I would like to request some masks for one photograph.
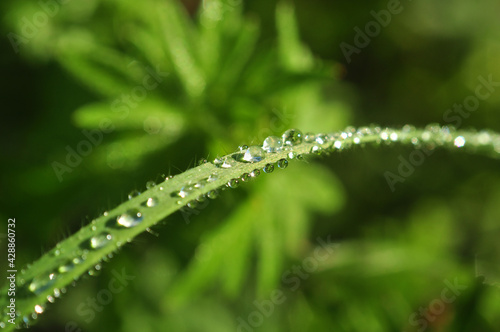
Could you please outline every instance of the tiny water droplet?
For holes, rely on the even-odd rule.
[[[310,152],[312,154],[320,155],[322,152],[322,150],[320,146],[316,145],[315,145],[311,147]]]
[[[61,292],[58,288],[54,288],[53,293],[55,298],[59,298],[61,293]]]
[[[140,195],[140,192],[137,190],[135,190],[133,191],[128,194],[128,198],[129,200]]]
[[[94,236],[90,239],[90,247],[94,249],[98,249],[103,247],[110,243],[111,239],[112,241],[112,236],[111,234],[101,233],[100,235]]]
[[[241,159],[239,161],[252,163],[261,161],[263,159],[264,155],[264,150],[258,146],[250,146],[245,150],[243,155]]]
[[[311,133],[306,133],[304,136],[304,141],[307,143],[311,143],[315,142],[316,136],[315,134]]]
[[[240,149],[238,150],[242,152],[247,149],[248,149],[248,145],[242,145],[238,147]]]
[[[83,263],[85,259],[83,258],[85,257],[76,257],[72,260],[73,264],[79,265],[77,264],[79,264]]]
[[[139,210],[135,209],[131,209],[117,217],[117,223],[122,226],[128,228],[133,227],[137,225],[142,222],[143,218],[142,214]]]
[[[328,143],[328,142],[327,138],[325,134],[318,134],[315,139],[315,142],[321,146],[323,146],[322,147]]]
[[[216,181],[218,178],[219,177],[215,174],[211,174],[206,180],[207,183],[208,181],[208,183]]]
[[[151,189],[156,186],[156,183],[153,181],[149,181],[146,183],[146,187],[148,190]]]
[[[241,181],[244,182],[248,182],[251,178],[250,174],[248,173],[244,173],[241,177]]]
[[[236,165],[237,161],[232,158],[226,157],[222,158],[216,158],[213,163],[214,163],[215,166],[219,168],[230,168]]]
[[[280,159],[277,163],[278,168],[283,169],[285,169],[288,165],[288,161],[285,159]]]
[[[237,179],[231,179],[227,184],[228,187],[233,188],[237,188],[239,184],[239,180]]]
[[[274,165],[272,164],[267,164],[263,167],[263,171],[266,173],[272,173],[274,170]]]
[[[256,169],[254,170],[250,173],[250,175],[253,179],[254,178],[258,177],[260,174],[260,170],[258,169]]]
[[[294,151],[290,151],[288,154],[288,158],[291,159],[295,159],[297,155],[298,154]]]
[[[300,130],[296,129],[290,129],[286,131],[285,131],[282,136],[283,143],[284,145],[293,146],[301,143],[302,141],[302,134]]]
[[[155,197],[151,197],[147,199],[148,200],[144,202],[144,205],[148,207],[153,207],[157,205],[158,203],[158,199]]]
[[[54,303],[55,301],[54,297],[50,295],[47,296],[47,301],[51,303]]]
[[[40,305],[35,305],[34,309],[37,314],[42,314],[44,312],[44,308]]]
[[[194,201],[191,201],[187,203],[187,207],[192,208],[190,209],[195,209],[198,205],[197,201],[193,200]]]
[[[275,136],[269,136],[264,140],[263,144],[262,149],[268,153],[275,153],[280,151],[283,147],[283,142],[279,137]]]
[[[49,274],[35,277],[28,287],[30,291],[38,295],[50,287],[55,281],[57,276],[56,273],[51,273]]]
[[[58,271],[58,272],[62,274],[65,273],[69,272],[73,270],[75,266],[73,262],[71,261],[63,265],[59,266]]]
[[[212,190],[208,192],[207,195],[208,198],[213,199],[217,198],[219,194],[217,190]]]
[[[463,136],[460,136],[456,137],[454,141],[454,145],[459,148],[463,147],[464,146],[466,142],[464,137]]]

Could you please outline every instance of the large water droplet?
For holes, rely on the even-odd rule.
[[[94,249],[98,249],[103,247],[110,243],[111,239],[112,241],[112,235],[110,234],[102,233],[98,235],[91,238],[90,241],[90,247]]]
[[[57,275],[56,273],[51,273],[49,274],[35,277],[29,286],[29,290],[37,295],[43,292],[47,289],[53,285],[56,279]]]
[[[290,129],[284,132],[282,136],[283,143],[284,145],[293,146],[301,143],[302,141],[302,132],[297,129]]]
[[[122,226],[127,228],[136,226],[137,225],[142,222],[143,218],[142,214],[139,210],[135,209],[131,209],[117,217],[117,223]]]
[[[263,159],[264,155],[264,150],[258,146],[250,146],[245,150],[243,155],[239,161],[252,163],[261,161]]]
[[[265,151],[269,153],[275,153],[280,151],[283,147],[283,142],[279,137],[275,136],[269,136],[264,140],[262,148]]]

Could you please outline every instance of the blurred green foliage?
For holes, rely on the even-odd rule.
[[[403,10],[347,63],[339,46],[343,42],[354,45],[355,26],[363,30],[375,13],[387,8],[388,2],[330,2],[297,0],[293,2],[222,0],[203,1],[109,0],[46,2],[5,0],[2,4],[2,74],[3,113],[1,219],[17,218],[18,264],[28,263],[101,212],[122,202],[131,190],[142,190],[148,180],[158,181],[163,173],[177,174],[204,158],[211,159],[234,150],[240,144],[258,144],[267,136],[294,127],[313,132],[332,131],[373,122],[392,126],[446,121],[443,113],[474,93],[479,76],[500,80],[499,2],[491,0],[480,3],[417,1],[401,3]],[[74,324],[83,330],[160,331],[247,331],[418,331],[425,326],[427,331],[497,331],[500,321],[499,265],[500,261],[500,179],[497,161],[443,151],[435,152],[391,193],[383,175],[386,170],[397,172],[400,156],[408,160],[409,148],[383,148],[342,153],[308,164],[295,162],[285,171],[263,177],[199,209],[174,215],[153,230],[159,235],[145,234],[123,248],[103,269],[100,278],[85,278],[47,309],[33,330],[64,331]],[[107,287],[110,279],[123,268],[136,278],[91,318],[76,309]],[[500,129],[500,91],[494,91],[473,113],[461,119],[461,127]],[[76,165],[57,175],[53,163],[67,164],[68,151],[75,150],[97,129],[103,137]],[[444,309],[433,307],[449,282],[467,286]],[[294,269],[308,263],[318,249],[329,255],[305,274]],[[275,305],[271,315],[258,307],[272,299],[278,289],[286,300]],[[428,318],[419,310],[429,306],[441,312]],[[336,244],[324,248],[317,238]],[[103,124],[112,125],[113,130],[103,133]],[[258,326],[240,327],[241,320]]]

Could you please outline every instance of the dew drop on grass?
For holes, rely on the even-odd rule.
[[[69,272],[73,270],[75,266],[73,262],[71,261],[63,265],[59,266],[58,271],[61,274]]]
[[[30,291],[38,295],[53,285],[56,279],[57,275],[56,273],[51,273],[49,274],[35,277],[31,283],[30,284],[28,288]]]
[[[250,173],[250,175],[253,179],[254,178],[258,177],[260,174],[260,170],[258,169],[256,169],[254,170]]]
[[[285,169],[288,165],[288,161],[285,159],[280,159],[277,163],[278,168],[283,169]]]
[[[100,235],[94,236],[90,239],[90,247],[94,249],[98,249],[103,247],[109,244],[112,239],[112,235],[111,234],[101,233]]]
[[[250,174],[249,173],[245,173],[240,177],[242,178],[240,178],[242,182],[248,182],[251,178]]]
[[[252,163],[261,161],[264,157],[264,151],[261,147],[257,146],[250,146],[245,150],[243,155],[239,161],[243,162]]]
[[[143,216],[141,212],[137,209],[131,209],[117,217],[117,223],[121,226],[128,228],[133,227],[141,223],[143,219]]]
[[[156,183],[153,181],[149,181],[146,183],[146,187],[148,190],[151,189],[156,186]]]
[[[282,136],[283,144],[289,146],[293,146],[302,143],[302,132],[297,129],[290,129],[286,131],[285,131]]]
[[[151,197],[147,199],[142,205],[146,206],[147,207],[153,207],[157,205],[158,203],[158,199],[155,197]]]
[[[140,192],[136,190],[134,190],[128,194],[128,198],[129,200],[140,195]]]
[[[276,136],[269,136],[264,140],[263,144],[262,149],[268,153],[275,153],[281,151],[283,147],[283,143],[282,139]]]
[[[463,147],[464,146],[466,142],[464,137],[463,136],[460,136],[456,137],[454,141],[454,145],[459,148]]]
[[[207,195],[208,198],[213,199],[217,198],[219,194],[217,190],[212,190],[208,192]]]
[[[233,189],[238,187],[239,183],[239,180],[237,179],[231,179],[227,184],[228,187],[233,188]]]
[[[39,304],[35,305],[34,310],[36,314],[42,314],[44,311],[44,307],[41,305],[37,305]]]
[[[272,173],[274,170],[274,165],[272,164],[267,164],[263,167],[263,171],[266,173]]]

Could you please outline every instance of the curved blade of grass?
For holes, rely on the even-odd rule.
[[[239,151],[191,169],[181,174],[171,177],[97,218],[73,235],[66,239],[18,274],[16,289],[16,304],[17,316],[14,324],[8,323],[7,308],[10,300],[7,296],[9,285],[5,285],[1,291],[0,305],[3,309],[1,325],[7,332],[17,326],[28,326],[33,319],[44,311],[47,301],[59,296],[68,285],[74,283],[80,276],[100,267],[100,263],[136,236],[189,203],[213,194],[218,188],[224,188],[230,183],[233,188],[236,183],[247,181],[258,173],[253,170],[260,170],[284,159],[297,159],[310,154],[317,155],[346,149],[356,146],[388,144],[398,143],[417,147],[430,148],[440,147],[484,154],[496,158],[500,158],[500,134],[489,131],[472,132],[468,131],[455,131],[449,128],[436,125],[430,125],[423,129],[416,129],[408,125],[400,129],[392,129],[373,126],[356,129],[351,127],[341,132],[328,134],[304,135],[298,142],[275,153],[264,153],[262,160],[254,162],[241,162],[243,153]],[[116,222],[121,215],[131,217],[132,213],[138,222],[132,227],[125,227]]]

